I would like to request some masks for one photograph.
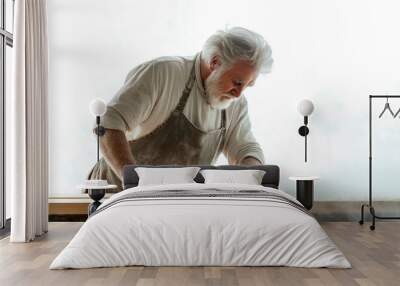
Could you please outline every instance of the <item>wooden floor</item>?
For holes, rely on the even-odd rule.
[[[322,223],[323,227],[343,252],[353,265],[352,269],[345,270],[337,269],[312,269],[281,267],[132,267],[77,270],[47,270],[51,262],[78,230],[82,223],[50,223],[50,230],[48,234],[32,243],[24,244],[10,244],[7,238],[0,241],[0,286],[35,285],[69,286],[82,285],[138,285],[142,286],[159,285],[175,286],[184,285],[253,285],[257,286],[268,285],[380,285],[388,286],[400,284],[400,222],[379,222],[374,232],[369,230],[368,225],[360,226],[354,222],[338,222]]]

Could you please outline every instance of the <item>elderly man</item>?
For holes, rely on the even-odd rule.
[[[107,106],[107,111],[101,121],[106,130],[105,134],[101,139],[101,147],[104,158],[94,166],[89,175],[89,179],[107,179],[109,183],[115,184],[121,187],[122,168],[127,164],[148,164],[152,165],[167,164],[187,165],[196,164],[214,164],[221,152],[227,157],[230,164],[253,165],[262,164],[264,160],[263,152],[252,134],[246,99],[242,94],[243,90],[254,84],[259,72],[269,72],[272,64],[271,49],[262,36],[246,29],[237,27],[224,31],[219,31],[207,40],[201,52],[192,58],[176,57],[162,57],[142,64],[132,70],[128,75],[124,85]]]

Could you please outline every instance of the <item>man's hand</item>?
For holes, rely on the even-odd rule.
[[[104,136],[100,137],[100,142],[101,150],[107,162],[113,170],[118,177],[122,180],[122,171],[124,166],[131,164],[136,164],[130,149],[129,144],[123,131],[119,130],[111,129],[106,129]]]
[[[239,165],[244,165],[248,166],[257,165],[262,165],[262,163],[257,159],[253,157],[249,156],[241,160],[241,162],[239,162]]]

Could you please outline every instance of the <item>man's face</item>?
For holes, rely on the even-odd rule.
[[[245,61],[238,61],[227,69],[225,69],[219,65],[215,68],[206,80],[205,85],[209,103],[213,108],[220,109],[227,109],[231,103],[239,98],[245,88],[254,84],[257,74],[256,69],[247,62]]]

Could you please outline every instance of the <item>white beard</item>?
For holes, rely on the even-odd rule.
[[[205,87],[206,91],[207,101],[210,104],[212,108],[222,110],[228,108],[231,104],[233,102],[239,98],[237,98],[232,96],[232,95],[225,93],[223,93],[219,90],[218,85],[220,78],[220,77],[223,73],[223,69],[214,72],[209,75],[205,82]],[[227,97],[229,98],[224,98]]]

